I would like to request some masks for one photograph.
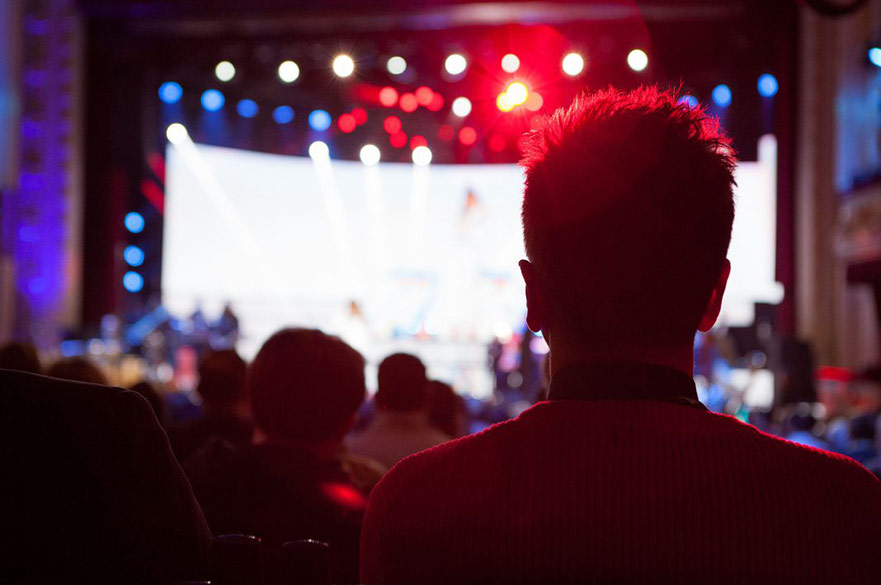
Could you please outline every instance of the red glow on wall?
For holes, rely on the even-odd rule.
[[[475,129],[469,126],[465,126],[460,129],[459,134],[459,141],[464,145],[468,146],[472,145],[476,142],[477,138],[477,133]]]
[[[350,133],[354,131],[357,125],[356,117],[352,114],[347,113],[341,115],[338,120],[338,126],[341,131],[345,133]]]
[[[490,137],[489,142],[489,149],[493,152],[497,153],[501,152],[505,149],[506,145],[505,138],[499,134],[495,134]]]
[[[400,131],[402,127],[402,123],[400,119],[396,116],[388,116],[384,121],[383,125],[385,130],[388,134],[392,135]]]
[[[414,149],[420,146],[428,146],[427,140],[424,136],[416,135],[411,138],[410,143],[410,149]]]
[[[398,99],[398,92],[392,87],[383,87],[379,93],[379,102],[384,106],[389,107],[393,107],[397,103]]]
[[[413,93],[406,93],[401,96],[399,102],[400,108],[405,112],[410,113],[414,111],[418,108],[418,101],[416,97]]]
[[[404,147],[407,143],[408,137],[403,131],[399,131],[391,135],[390,140],[391,145],[396,148],[400,148]]]

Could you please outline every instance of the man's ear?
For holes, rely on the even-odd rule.
[[[724,263],[718,279],[714,287],[700,323],[698,329],[703,332],[709,331],[714,325],[720,313],[722,300],[727,284],[731,267],[730,262],[727,258]]]
[[[540,332],[548,325],[547,320],[547,309],[542,291],[539,285],[535,270],[531,263],[528,260],[524,259],[519,262],[519,266],[526,286],[527,313],[526,322],[530,330],[536,333]]]

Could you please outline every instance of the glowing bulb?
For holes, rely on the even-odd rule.
[[[515,106],[514,102],[511,99],[507,92],[503,92],[499,94],[496,102],[498,109],[503,112],[510,112]]]
[[[432,159],[432,153],[430,149],[426,146],[417,146],[414,150],[413,148],[412,157],[413,163],[419,166],[425,166],[429,165]]]
[[[215,68],[215,75],[217,79],[223,82],[227,82],[233,79],[236,73],[236,69],[232,63],[228,61],[220,61]]]
[[[381,155],[379,148],[372,144],[367,144],[360,149],[360,159],[365,165],[372,166],[376,165],[380,161]]]
[[[463,118],[469,115],[472,110],[472,105],[469,99],[465,97],[457,97],[452,103],[451,107],[453,114],[459,117]]]
[[[515,55],[510,53],[503,56],[501,63],[501,66],[504,71],[508,73],[514,73],[519,69],[520,65],[520,59]]]
[[[407,67],[407,61],[402,57],[398,56],[394,56],[389,58],[386,65],[388,72],[393,75],[398,75],[402,74],[406,71]]]
[[[314,160],[324,160],[329,159],[329,149],[326,143],[319,141],[315,141],[309,146],[308,153],[310,157]]]
[[[300,69],[296,62],[290,60],[286,60],[281,63],[278,68],[278,77],[285,83],[291,83],[297,80],[300,74]]]
[[[511,103],[515,106],[524,104],[528,98],[528,89],[524,83],[520,82],[514,82],[509,84],[505,91]]]
[[[570,76],[577,76],[583,71],[585,63],[583,57],[576,53],[569,53],[562,59],[562,68],[565,73]]]
[[[634,49],[627,55],[627,63],[630,68],[636,72],[640,72],[646,69],[649,62],[648,55],[642,49]]]
[[[170,143],[175,144],[179,144],[188,139],[188,132],[185,126],[179,123],[173,123],[167,127],[166,136]]]
[[[345,78],[349,77],[354,73],[355,65],[354,61],[349,55],[341,54],[334,58],[332,65],[333,70],[338,77]]]
[[[445,70],[451,75],[458,75],[464,73],[468,64],[466,59],[462,54],[455,53],[448,56],[445,61]]]

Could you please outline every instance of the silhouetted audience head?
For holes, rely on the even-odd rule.
[[[357,351],[338,338],[313,329],[291,328],[277,332],[265,342],[249,368],[248,381],[253,418],[257,426],[271,439],[316,443],[328,440],[341,440],[353,424],[355,413],[365,397],[364,359]]]
[[[54,363],[46,372],[46,376],[74,381],[105,385],[109,384],[108,378],[102,370],[95,364],[86,357],[76,357],[64,358]]]
[[[816,419],[813,413],[813,405],[806,403],[801,403],[796,406],[789,419],[789,425],[792,431],[803,431],[812,432],[816,424]]]
[[[407,412],[424,410],[427,404],[428,384],[425,367],[419,358],[408,354],[398,353],[389,356],[380,363],[378,370],[378,388],[375,398],[377,404],[381,409],[400,412]]]
[[[0,369],[6,369],[38,374],[42,373],[42,366],[36,348],[32,345],[26,343],[16,342],[10,342],[0,347]]]
[[[159,392],[155,389],[153,385],[146,381],[140,381],[129,389],[139,394],[146,399],[160,423],[164,423],[165,409],[164,402]]]
[[[733,192],[735,158],[729,142],[718,123],[701,108],[678,103],[675,93],[648,87],[629,92],[610,89],[577,98],[569,108],[556,111],[545,127],[530,134],[521,163],[527,172],[522,212],[525,246],[530,263],[523,263],[533,324],[553,327],[556,336],[590,349],[663,346],[691,344],[713,295],[728,276],[726,257],[734,215]]]
[[[229,407],[242,402],[246,399],[246,388],[247,364],[233,349],[209,352],[201,361],[198,368],[199,376],[197,391],[206,406],[222,408]]]
[[[428,383],[428,416],[431,424],[449,436],[455,438],[463,436],[466,432],[466,410],[465,403],[462,397],[458,395],[450,385],[440,381],[433,380]]]

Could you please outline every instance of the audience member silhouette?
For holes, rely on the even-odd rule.
[[[201,361],[198,368],[199,376],[197,391],[202,400],[202,413],[201,417],[184,425],[172,433],[172,444],[179,460],[184,462],[213,437],[219,437],[239,446],[247,445],[252,441],[253,425],[250,419],[246,389],[247,363],[232,349],[210,352]]]
[[[142,396],[149,404],[160,424],[165,427],[166,410],[163,398],[157,389],[150,383],[146,381],[141,381],[132,386],[130,390]]]
[[[86,357],[78,356],[58,360],[47,369],[46,376],[65,380],[82,382],[103,385],[108,385],[109,383],[107,376],[98,366]]]
[[[371,494],[362,534],[361,581],[368,584],[499,583],[785,583],[877,582],[881,568],[881,483],[854,460],[780,440],[728,416],[710,413],[698,402],[692,372],[694,331],[708,331],[717,319],[731,264],[726,259],[734,213],[732,191],[735,161],[728,139],[702,108],[679,103],[675,94],[649,87],[627,92],[611,89],[578,98],[529,137],[522,163],[526,170],[522,215],[527,259],[522,261],[530,330],[541,331],[551,347],[550,397],[509,421],[405,459],[389,472]]]
[[[404,457],[447,441],[451,438],[430,424],[427,414],[428,398],[428,383],[425,366],[416,356],[399,353],[388,357],[380,363],[378,370],[378,389],[374,399],[378,408],[375,419],[365,431],[349,439],[348,445],[352,452],[371,458],[390,468]]]
[[[467,434],[467,419],[465,402],[461,396],[456,393],[452,386],[441,381],[433,380],[428,383],[428,414],[429,422],[437,429],[451,438],[457,438]]]
[[[199,576],[210,542],[210,533],[185,476],[171,452],[165,435],[146,401],[136,393],[112,387],[66,381],[0,369],[0,466],[3,470],[0,492],[2,527],[0,538],[0,582],[7,584],[156,584]]]
[[[42,367],[37,350],[33,345],[19,342],[10,342],[0,347],[0,369],[5,369],[26,372],[36,374],[42,373]]]
[[[260,536],[271,552],[287,541],[311,538],[331,543],[339,583],[357,582],[358,539],[366,498],[358,483],[372,486],[385,471],[344,453],[343,438],[352,425],[355,413],[365,396],[364,361],[360,354],[340,339],[310,329],[285,329],[275,334],[263,345],[250,367],[248,375],[248,390],[256,430],[254,443],[239,449],[229,442],[213,440],[184,465],[214,533],[245,533]]]

